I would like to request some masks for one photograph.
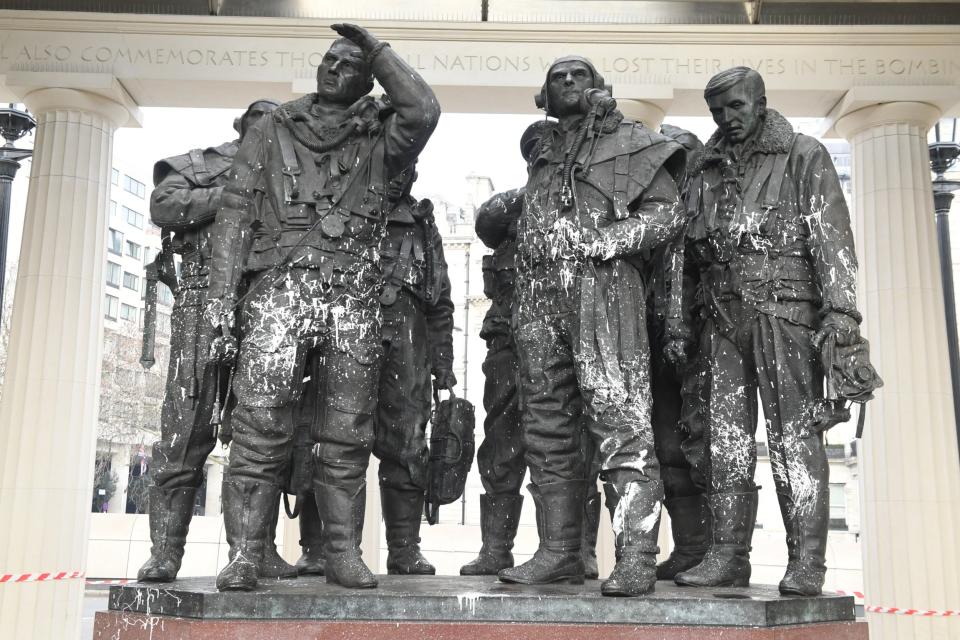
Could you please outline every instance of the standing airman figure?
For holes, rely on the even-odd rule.
[[[374,587],[378,583],[361,558],[359,547],[365,499],[365,475],[373,442],[382,341],[380,298],[383,282],[378,258],[387,209],[387,189],[390,181],[415,161],[437,124],[440,110],[435,96],[424,80],[387,45],[359,26],[339,23],[332,28],[342,36],[331,45],[317,69],[317,92],[285,104],[253,127],[242,145],[217,218],[208,316],[214,324],[229,327],[235,307],[239,310],[239,343],[233,389],[238,401],[233,413],[233,441],[223,491],[225,524],[232,560],[217,577],[218,590],[255,589],[270,508],[276,501],[291,456],[295,430],[294,410],[303,389],[304,371],[316,371],[317,392],[324,398],[313,426],[314,494],[324,528],[326,581],[354,588]],[[388,103],[370,98],[374,78],[383,86]],[[225,334],[220,351],[232,352],[233,343]]]

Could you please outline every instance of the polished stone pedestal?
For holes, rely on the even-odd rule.
[[[774,587],[687,589],[662,581],[653,595],[641,598],[607,598],[600,595],[598,581],[588,581],[584,586],[556,585],[532,587],[504,584],[491,577],[417,577],[381,576],[378,590],[348,590],[326,584],[322,578],[268,581],[255,593],[217,593],[212,578],[186,579],[163,585],[130,584],[111,588],[108,612],[97,613],[94,639],[130,640],[176,638],[180,640],[242,638],[273,640],[320,638],[327,640],[443,639],[502,640],[589,638],[599,640],[702,639],[866,640],[866,626],[854,622],[853,598],[830,595],[814,598],[783,598]]]

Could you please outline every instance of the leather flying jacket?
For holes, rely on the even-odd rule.
[[[432,214],[432,203],[423,200],[420,207],[413,197],[406,196],[388,215],[385,235],[380,246],[381,265],[384,276],[384,288],[380,298],[385,326],[398,323],[394,316],[406,312],[406,307],[396,304],[399,296],[410,296],[420,303],[418,308],[423,310],[426,321],[428,346],[433,374],[440,379],[442,373],[451,373],[453,366],[453,342],[452,338],[454,306],[451,297],[451,287],[440,234]]]
[[[733,299],[766,306],[787,301],[804,301],[819,306],[821,314],[837,310],[858,320],[855,291],[857,265],[847,206],[830,154],[816,139],[794,132],[787,119],[770,108],[756,137],[743,145],[738,157],[717,132],[712,136],[691,172],[686,204],[690,218],[686,233],[686,259],[698,274],[702,293],[711,304]]]
[[[391,179],[413,163],[432,133],[439,119],[439,105],[430,87],[390,47],[384,47],[371,63],[373,74],[385,90],[389,105],[365,96],[345,110],[319,102],[315,93],[285,104],[256,123],[246,134],[234,165],[233,177],[223,193],[223,205],[216,218],[210,296],[219,299],[233,299],[243,274],[288,267],[318,269],[325,281],[332,282],[334,273],[363,271],[363,278],[380,279],[376,264],[385,215],[386,187]],[[365,292],[371,283],[364,282],[361,286]]]
[[[432,215],[423,215],[415,209],[417,202],[412,198],[406,197],[388,214],[385,234],[380,244],[380,254],[381,268],[384,275],[384,291],[388,298],[403,289],[414,295],[417,299],[429,306],[436,306],[445,293],[449,299],[449,281],[440,234]]]
[[[194,149],[187,153],[162,160],[155,164],[153,172],[154,188],[150,198],[150,214],[152,222],[164,231],[173,233],[173,250],[183,255],[188,262],[204,262],[210,258],[210,231],[221,203],[221,195],[229,177],[229,172],[238,149],[238,142],[232,141],[217,146],[204,149]]]
[[[616,119],[598,131],[591,130],[573,166],[573,192],[570,207],[564,206],[561,193],[562,169],[565,152],[569,147],[573,132],[563,132],[557,123],[545,128],[530,166],[523,212],[518,225],[518,265],[524,278],[543,267],[553,271],[559,263],[583,263],[585,252],[599,259],[626,258],[632,261],[676,235],[683,223],[674,177],[682,175],[684,154],[679,144],[632,121]],[[541,283],[537,286],[555,287],[556,283]]]

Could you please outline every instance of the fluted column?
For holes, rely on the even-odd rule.
[[[84,572],[90,516],[100,372],[105,226],[114,129],[128,118],[127,108],[102,96],[72,89],[46,88],[29,92],[23,99],[38,121],[15,295],[6,372],[0,408],[0,540],[0,573]],[[84,581],[75,579],[2,585],[0,593],[0,637],[60,640],[79,637]]]
[[[940,113],[936,107],[920,102],[892,102],[859,109],[840,118],[834,127],[852,144],[854,210],[859,269],[859,303],[864,315],[863,332],[871,344],[873,362],[886,383],[868,409],[866,430],[860,448],[864,582],[867,604],[891,607],[941,610],[955,609],[960,601],[960,472],[954,418],[927,144],[927,131]],[[934,640],[960,637],[960,619],[867,613],[871,640]]]
[[[654,103],[643,100],[617,98],[617,104],[618,108],[626,118],[643,123],[648,128],[658,132],[665,116],[665,112],[663,108]]]

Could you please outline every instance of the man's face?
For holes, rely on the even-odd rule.
[[[706,100],[714,121],[717,125],[723,137],[729,142],[735,144],[743,143],[756,133],[762,122],[762,117],[765,112],[766,98],[759,96],[749,80],[743,80],[722,93],[710,96]]]
[[[327,101],[335,104],[350,105],[367,93],[371,87],[367,63],[361,49],[354,45],[339,41],[334,43],[324,56],[317,70],[317,94]]]
[[[251,127],[263,116],[275,110],[276,106],[273,104],[265,102],[256,102],[247,110],[241,118],[240,125],[240,139],[242,140]]]
[[[559,117],[583,113],[583,97],[586,90],[593,87],[594,80],[592,71],[587,65],[579,61],[568,61],[559,63],[550,70],[547,80],[548,115]]]

